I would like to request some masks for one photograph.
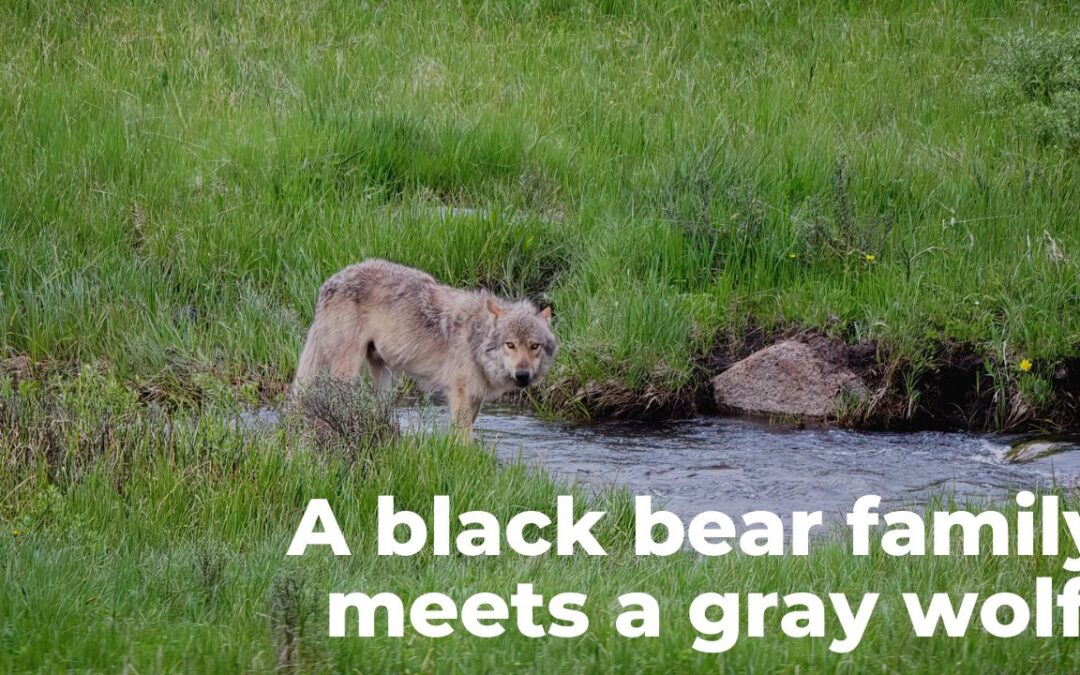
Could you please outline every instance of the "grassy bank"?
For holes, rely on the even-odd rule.
[[[990,406],[971,425],[1074,424],[1080,388],[1080,208],[1077,9],[1064,2],[672,3],[647,2],[210,3],[12,1],[0,5],[0,499],[0,671],[367,671],[445,672],[518,670],[596,672],[941,670],[1022,672],[1080,670],[1075,639],[989,638],[975,627],[965,640],[912,636],[900,592],[1012,590],[1030,599],[1036,575],[1064,582],[1061,557],[852,558],[841,540],[822,540],[810,557],[635,558],[629,496],[619,492],[578,497],[609,514],[597,533],[610,556],[386,559],[375,555],[373,506],[381,493],[427,515],[433,494],[451,494],[456,510],[488,509],[502,520],[526,508],[550,512],[565,487],[524,466],[498,467],[488,451],[440,436],[397,437],[366,408],[316,438],[292,425],[250,427],[236,421],[239,411],[278,397],[290,378],[320,282],[343,265],[374,255],[418,266],[447,282],[553,302],[563,350],[539,403],[551,415],[573,418],[688,410],[706,377],[732,357],[790,332],[810,330],[842,345],[873,344],[880,384],[905,403],[898,416],[954,405],[947,382],[967,381]],[[592,627],[581,639],[527,639],[512,629],[498,639],[326,638],[326,594],[332,591],[446,592],[459,600],[482,590],[507,596],[522,581],[545,593],[584,591]],[[764,639],[745,640],[721,657],[695,653],[686,608],[700,592],[883,593],[861,648],[846,657],[828,652],[829,638],[787,639],[771,614]],[[315,496],[331,500],[354,551],[351,558],[283,556],[304,507]],[[633,590],[661,597],[662,637],[627,641],[613,631],[616,595]]]
[[[531,2],[338,5],[10,2],[0,12],[0,324],[0,351],[44,366],[99,359],[149,398],[192,398],[199,372],[273,391],[289,379],[320,281],[349,262],[376,255],[419,266],[448,282],[553,300],[564,347],[547,402],[556,415],[579,416],[616,411],[645,392],[675,408],[690,400],[712,351],[735,346],[751,325],[770,333],[813,327],[845,342],[875,342],[917,408],[919,379],[939,369],[943,344],[970,353],[1028,421],[1068,422],[1074,376],[1058,379],[1080,336],[1077,110],[1075,7],[1065,2],[767,3]],[[446,207],[481,209],[480,215],[447,215]]]
[[[268,672],[283,667],[309,672],[673,672],[795,672],[938,671],[946,663],[959,672],[1066,672],[1080,668],[1077,640],[1036,638],[1032,630],[1009,640],[988,637],[976,622],[965,639],[914,637],[899,593],[1015,591],[1030,600],[1035,576],[1053,576],[1058,590],[1066,578],[1062,556],[851,557],[840,539],[815,541],[809,557],[639,557],[632,555],[633,521],[629,496],[616,492],[592,497],[578,493],[580,507],[608,512],[595,532],[608,557],[524,557],[508,552],[496,558],[436,557],[386,558],[375,555],[375,501],[378,494],[396,494],[398,506],[430,516],[433,494],[450,494],[455,512],[476,508],[493,512],[503,522],[529,508],[553,514],[555,497],[568,489],[521,465],[498,468],[488,451],[440,437],[410,437],[373,445],[313,440],[288,426],[252,427],[238,425],[235,415],[245,405],[229,390],[218,390],[201,410],[172,413],[143,407],[122,384],[87,368],[76,377],[13,389],[6,380],[0,388],[0,671]],[[447,593],[457,601],[484,590],[507,597],[521,581],[546,596],[569,591],[586,593],[590,628],[581,639],[523,638],[512,625],[497,639],[470,638],[459,627],[450,638],[432,640],[407,631],[404,638],[327,638],[327,593],[395,591],[408,602],[427,590]],[[690,648],[696,635],[686,613],[693,597],[706,592],[847,592],[853,603],[867,591],[882,595],[861,645],[849,655],[834,655],[827,650],[839,627],[830,613],[827,638],[790,639],[780,633],[780,612],[767,615],[764,638],[741,640],[725,655],[705,655]],[[329,499],[354,555],[341,559],[320,550],[295,559],[284,555],[309,498]],[[614,632],[618,594],[648,592],[660,600],[663,622],[660,637],[629,640]]]

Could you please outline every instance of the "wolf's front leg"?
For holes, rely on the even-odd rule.
[[[482,404],[482,399],[470,396],[463,388],[454,387],[450,392],[449,399],[452,421],[455,428],[461,433],[465,440],[471,442],[473,438],[473,426]]]

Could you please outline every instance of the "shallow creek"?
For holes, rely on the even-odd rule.
[[[951,432],[869,432],[830,428],[791,429],[740,418],[702,417],[657,425],[634,422],[607,422],[582,427],[547,421],[516,409],[486,408],[476,422],[477,435],[493,447],[499,461],[520,461],[546,469],[552,475],[592,488],[623,485],[634,495],[653,495],[655,508],[663,507],[687,519],[705,510],[719,510],[733,515],[760,509],[783,515],[799,510],[822,511],[827,516],[840,517],[861,495],[880,494],[883,507],[921,506],[934,496],[953,496],[962,502],[984,503],[1002,500],[1013,490],[1073,486],[1080,484],[1080,437],[1036,439]],[[405,433],[420,433],[449,424],[445,407],[399,408],[399,420]],[[278,415],[265,409],[242,416],[246,426],[275,425]]]
[[[632,494],[653,495],[656,508],[661,504],[686,519],[708,509],[735,514],[761,509],[783,514],[803,509],[840,517],[862,494],[882,495],[883,507],[920,505],[936,494],[977,502],[1000,500],[1016,489],[1075,485],[1080,479],[1080,438],[1056,439],[1020,456],[1010,452],[1023,438],[950,432],[867,432],[827,428],[794,430],[738,418],[702,417],[659,425],[630,422],[614,422],[578,427],[543,420],[517,410],[486,409],[477,421],[478,435],[494,446],[497,457],[504,461],[519,459],[545,468],[553,475],[592,487],[614,484],[626,486]],[[444,409],[401,410],[403,426],[414,431],[448,423]]]

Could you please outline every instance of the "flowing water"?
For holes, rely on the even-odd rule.
[[[822,511],[837,517],[848,511],[856,498],[870,493],[882,496],[883,506],[923,505],[933,495],[954,495],[961,500],[983,501],[1003,499],[1014,489],[1071,486],[1080,482],[1080,439],[1065,440],[1054,451],[1019,464],[1005,459],[1016,438],[947,432],[867,432],[838,429],[787,429],[740,418],[702,417],[659,425],[630,422],[605,423],[575,427],[543,420],[515,410],[486,410],[477,420],[478,435],[494,445],[497,457],[507,462],[519,458],[559,476],[588,486],[623,485],[633,494],[654,496],[654,508],[661,504],[685,519],[709,509],[735,514],[761,509],[784,515],[797,510]],[[445,412],[419,413],[411,409],[403,415],[406,428],[446,424]]]
[[[1033,449],[1016,462],[1009,452],[1023,438],[948,432],[867,432],[827,428],[794,430],[740,418],[702,417],[659,425],[618,421],[581,427],[546,421],[517,410],[485,408],[476,423],[478,436],[493,446],[500,461],[522,460],[557,476],[591,488],[620,484],[636,495],[653,495],[655,508],[662,506],[686,519],[709,509],[735,514],[764,509],[782,515],[798,510],[823,511],[826,516],[842,516],[860,495],[880,494],[884,507],[918,506],[937,494],[975,502],[1002,500],[1013,490],[1073,486],[1080,483],[1080,437],[1051,439],[1026,446]],[[444,407],[402,408],[398,416],[406,433],[444,427],[448,422]],[[248,424],[276,424],[277,414],[265,410],[243,416]]]

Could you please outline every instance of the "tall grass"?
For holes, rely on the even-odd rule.
[[[684,386],[716,337],[748,325],[816,327],[847,339],[880,340],[896,358],[925,364],[942,342],[966,343],[1007,369],[1024,357],[1034,360],[1030,391],[1045,390],[1062,357],[1075,352],[1080,329],[1078,175],[1068,129],[1071,73],[1065,53],[1078,15],[1069,3],[938,2],[926,3],[450,2],[371,6],[184,3],[6,3],[0,15],[0,298],[0,350],[42,361],[104,360],[136,386],[175,393],[206,370],[228,380],[280,383],[291,373],[320,281],[345,264],[373,255],[421,266],[446,281],[556,301],[557,328],[566,346],[554,377],[565,382],[617,382],[625,391]],[[1027,72],[1053,83],[1051,125],[1033,126],[1009,93],[1023,88]]]
[[[231,389],[220,389],[200,410],[147,408],[120,383],[90,368],[77,375],[17,386],[0,381],[0,668],[11,672],[66,670],[88,671],[309,672],[473,672],[486,671],[585,672],[934,670],[945,662],[962,671],[1071,671],[1080,666],[1076,640],[1036,638],[1032,630],[1008,641],[987,636],[976,622],[965,639],[913,637],[899,593],[1013,591],[1031,600],[1036,576],[1052,576],[1058,589],[1067,578],[1061,556],[852,557],[841,539],[815,539],[809,557],[697,557],[687,552],[667,558],[633,556],[633,522],[629,496],[619,491],[585,495],[520,464],[498,467],[489,451],[441,436],[410,436],[367,447],[369,460],[360,471],[355,458],[288,426],[251,425],[236,417],[243,406]],[[446,592],[458,602],[481,590],[508,596],[519,583],[533,583],[544,596],[570,591],[588,594],[589,632],[579,639],[525,638],[509,621],[506,634],[492,641],[469,637],[459,627],[451,637],[434,641],[409,631],[404,638],[327,638],[327,593],[395,591],[407,602],[428,591]],[[395,494],[397,507],[431,517],[433,495],[450,494],[454,513],[481,508],[504,522],[525,509],[553,514],[556,494],[575,493],[578,508],[607,511],[594,533],[610,555],[527,558],[508,551],[496,558],[434,557],[429,550],[408,558],[375,556],[375,506],[378,495]],[[846,593],[853,600],[870,591],[882,596],[861,646],[849,655],[831,654],[827,644],[840,628],[830,614],[827,638],[789,639],[780,632],[780,611],[767,614],[764,639],[742,639],[723,656],[701,654],[690,648],[696,635],[686,613],[693,598],[704,592]],[[328,498],[354,555],[344,559],[316,549],[297,559],[283,555],[311,498]],[[663,622],[660,637],[630,640],[615,633],[616,597],[626,592],[647,592],[660,600]],[[1077,508],[1070,496],[1061,508]]]
[[[1034,575],[1061,576],[1057,558],[851,558],[838,541],[823,542],[809,558],[641,559],[631,555],[629,500],[622,492],[577,496],[610,514],[599,534],[609,558],[386,559],[373,555],[375,497],[395,493],[401,506],[429,515],[432,494],[451,494],[455,508],[492,510],[502,521],[526,508],[549,512],[564,487],[521,465],[498,468],[488,452],[441,436],[397,437],[375,409],[328,406],[335,439],[243,422],[237,412],[279,392],[290,377],[320,282],[343,265],[375,255],[422,267],[446,282],[553,302],[562,350],[550,412],[585,417],[616,411],[631,396],[668,411],[686,403],[704,356],[720,339],[748,328],[813,327],[848,340],[876,340],[914,366],[905,373],[916,402],[916,374],[933,371],[937,345],[965,342],[1034,404],[1053,402],[1052,374],[1080,339],[1080,237],[1071,56],[1078,10],[1067,3],[954,2],[673,3],[638,0],[306,4],[14,1],[0,5],[0,473],[0,670],[390,671],[555,669],[597,672],[904,669],[1077,670],[1075,640],[917,639],[906,633],[900,591],[1009,589],[1030,597]],[[592,629],[580,640],[477,639],[327,639],[324,601],[330,590],[447,591],[459,599],[480,590],[504,593],[529,580],[543,593],[578,590],[589,593]],[[722,658],[695,654],[685,611],[692,596],[707,591],[883,592],[883,602],[858,652],[833,657],[822,639],[782,639],[771,615],[766,639],[742,642]],[[282,556],[308,498],[330,498],[356,556]],[[627,590],[652,592],[668,618],[658,639],[628,642],[613,632],[614,597]],[[1048,95],[1024,94],[1033,74]],[[1021,357],[1034,361],[1032,373],[1015,374]]]

